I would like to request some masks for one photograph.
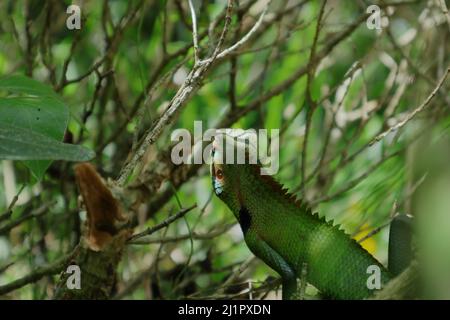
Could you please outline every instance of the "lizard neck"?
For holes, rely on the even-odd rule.
[[[244,213],[248,214],[252,220],[257,219],[261,216],[272,216],[277,214],[297,215],[297,216],[310,213],[310,210],[291,194],[279,183],[270,176],[260,174],[260,166],[248,165],[243,176],[239,177],[238,190],[237,189],[239,206],[233,211],[240,222]]]

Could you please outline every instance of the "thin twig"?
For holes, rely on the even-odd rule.
[[[377,234],[378,233],[383,229],[388,226],[389,226],[393,219],[394,218],[392,218],[388,220],[390,221],[374,229],[367,234],[363,237],[360,239],[356,241],[359,243],[361,243]]]
[[[224,289],[228,286],[233,284],[236,280],[240,278],[245,270],[255,261],[255,257],[254,256],[250,256],[246,261],[242,263],[239,267],[223,284],[222,288]],[[223,293],[224,290],[222,290],[217,293]]]
[[[230,26],[232,18],[231,18],[233,6],[233,0],[228,0],[227,5],[227,7],[225,17],[225,23],[215,49],[210,59],[209,59],[212,63],[216,58],[219,53],[224,42]]]
[[[224,50],[217,55],[217,59],[221,59],[225,57],[246,43],[256,31],[259,28],[263,21],[265,15],[268,9],[268,5],[266,5],[266,6],[259,18],[255,24],[243,38],[230,47]]]
[[[324,11],[325,6],[327,1],[324,0],[321,5],[319,14],[312,46],[311,49],[307,70],[306,98],[305,101],[308,107],[307,109],[306,116],[305,132],[303,138],[303,145],[301,157],[301,188],[303,195],[306,195],[306,187],[305,180],[306,174],[307,154],[309,135],[310,129],[312,125],[312,117],[317,107],[317,102],[312,99],[311,89],[312,79],[315,73],[316,65],[316,61],[315,57],[316,53],[316,47],[320,32],[322,24],[322,19]]]
[[[15,205],[17,202],[21,193],[25,187],[25,184],[23,184],[18,192],[13,198],[8,207],[6,211],[0,215],[0,221],[1,223],[4,219],[5,220],[9,219],[12,214],[12,210]]]
[[[219,236],[223,234],[232,228],[236,224],[230,224],[221,228],[207,233],[201,234],[194,232],[191,234],[186,234],[178,236],[168,237],[164,237],[156,239],[142,240],[137,240],[129,242],[129,244],[138,245],[156,244],[163,243],[176,242],[190,239],[197,240],[209,240]]]
[[[317,205],[322,202],[326,202],[331,200],[341,195],[350,190],[364,180],[373,172],[379,168],[383,163],[392,158],[399,155],[403,149],[392,153],[388,155],[383,157],[377,162],[369,167],[368,170],[353,180],[350,181],[337,191],[330,195],[326,195],[310,202],[311,206]]]
[[[2,227],[0,229],[0,235],[4,234],[8,232],[15,227],[28,220],[32,218],[35,218],[40,216],[46,213],[50,207],[54,205],[57,201],[52,201],[54,202],[47,203],[29,213],[24,215],[17,219],[8,223]]]
[[[429,104],[433,99],[444,83],[447,77],[450,72],[450,67],[448,67],[445,73],[435,88],[422,104],[406,116],[404,120],[391,127],[385,131],[374,138],[369,144],[369,147],[378,142],[384,138],[390,133],[400,129],[404,126],[419,113],[423,111]]]
[[[196,203],[190,207],[181,210],[175,214],[174,214],[162,222],[152,227],[146,228],[148,229],[140,233],[134,235],[129,238],[128,241],[129,242],[133,241],[142,237],[150,235],[161,229],[166,227],[178,219],[183,217],[186,214],[193,209],[197,207]]]
[[[440,0],[440,3],[441,9],[446,18],[448,26],[449,26],[449,31],[450,29],[450,14],[446,4],[445,0]]]
[[[193,5],[192,0],[188,0],[191,15],[192,25],[193,49],[194,47],[194,63],[196,64],[200,61],[199,54],[198,38],[197,25],[197,20],[194,6]]]

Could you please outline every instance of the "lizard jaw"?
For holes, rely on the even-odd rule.
[[[223,191],[223,186],[221,182],[217,179],[215,171],[214,157],[216,149],[216,147],[213,143],[213,146],[211,150],[211,159],[210,172],[212,180],[212,184],[214,192],[215,192],[216,196],[219,196]]]

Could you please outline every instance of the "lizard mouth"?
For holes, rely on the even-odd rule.
[[[210,173],[211,177],[215,178],[215,174],[214,159],[215,149],[216,148],[212,147],[211,152],[211,158],[210,169]]]

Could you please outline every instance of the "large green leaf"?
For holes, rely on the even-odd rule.
[[[0,126],[9,125],[29,131],[35,134],[40,134],[59,142],[62,141],[69,118],[69,111],[67,107],[58,95],[49,87],[33,79],[24,76],[17,75],[5,77],[0,79],[0,90],[10,95],[0,99]],[[34,160],[39,158],[25,157],[32,160],[24,161],[25,165],[29,168],[36,178],[41,179],[47,169],[51,163],[51,160]]]
[[[33,79],[20,75],[14,75],[0,78],[0,90],[4,90],[13,93],[24,95],[29,95],[45,97],[52,97],[58,99],[57,94],[49,87]]]
[[[69,114],[67,109],[64,104],[54,98],[46,97],[9,97],[0,99],[0,124],[4,123],[13,125],[17,127],[22,127],[48,136],[58,140],[62,140],[67,125]]]
[[[87,161],[91,159],[95,156],[94,152],[82,146],[63,143],[59,141],[42,134],[26,129],[3,123],[0,127],[0,158],[12,160],[55,160],[78,161]]]

